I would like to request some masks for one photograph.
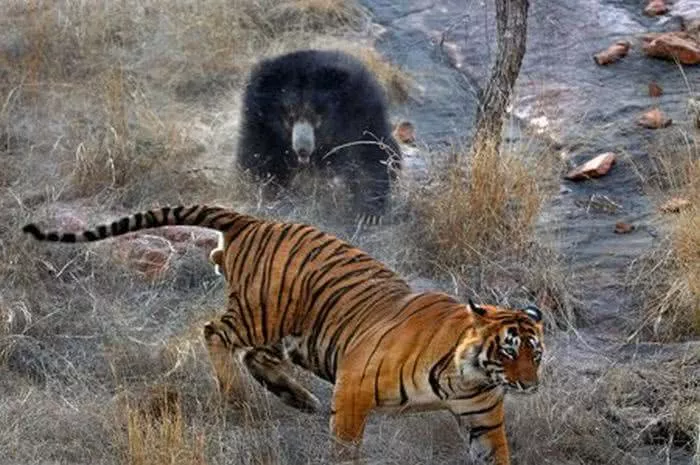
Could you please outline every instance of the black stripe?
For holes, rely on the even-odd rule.
[[[400,405],[406,405],[408,401],[408,397],[406,391],[404,382],[403,373],[405,362],[403,363],[401,367],[399,375],[399,389],[400,401]]]
[[[105,225],[101,225],[96,228],[96,230],[100,239],[104,239],[104,238],[108,237],[108,231],[106,226]]]
[[[118,226],[118,232],[114,235],[119,235],[127,233],[129,230],[130,219],[129,217],[125,217],[120,220]]]
[[[289,305],[293,298],[292,294],[285,285],[287,277],[290,273],[289,269],[296,254],[305,237],[313,232],[313,229],[301,227],[295,225],[296,229],[292,233],[288,239],[289,242],[294,244],[288,253],[286,261],[282,269],[280,287],[278,291],[277,305],[278,319],[278,335],[280,339],[284,336],[284,321]],[[287,301],[283,310],[282,308],[282,299],[286,292],[287,297]],[[295,238],[295,234],[306,229],[306,230],[299,238]]]
[[[62,236],[61,241],[69,243],[75,243],[77,239],[75,234],[73,233],[67,233]]]
[[[379,406],[380,405],[381,405],[380,397],[380,393],[379,380],[381,376],[381,369],[383,362],[386,359],[381,359],[378,366],[375,374],[374,387],[374,393],[375,405]]]
[[[492,410],[500,404],[501,404],[502,400],[501,398],[498,398],[496,402],[495,402],[491,405],[483,408],[471,411],[465,412],[460,412],[459,415],[462,416],[480,415],[491,411]]]
[[[51,232],[46,235],[46,240],[49,241],[60,241],[60,237],[58,233],[56,232]]]
[[[273,269],[276,262],[276,257],[282,244],[284,244],[292,225],[291,224],[283,226],[268,258],[267,268],[264,272],[265,281],[263,285],[260,286],[260,296],[261,302],[264,298],[267,305],[268,299],[272,301],[272,291]],[[268,336],[267,331],[268,324],[266,320],[264,323],[265,326],[264,335],[266,341]],[[278,294],[278,302],[279,300],[279,294],[285,291],[281,287],[277,290]],[[279,305],[273,309],[278,316],[279,314]]]
[[[243,342],[242,336],[238,330],[238,329],[234,323],[235,319],[231,312],[226,312],[219,320],[228,327],[235,335],[242,344]]]
[[[434,393],[441,399],[443,399],[443,390],[440,385],[439,380],[442,373],[446,368],[450,361],[454,356],[457,348],[461,342],[464,335],[471,327],[467,327],[458,336],[455,343],[445,355],[435,364],[431,368],[429,374],[429,382]]]
[[[243,238],[235,256],[232,278],[238,278],[242,275],[245,264],[247,260],[247,257],[254,243],[256,242],[255,237],[260,231],[260,227],[255,227],[248,230]]]
[[[136,231],[141,229],[143,221],[143,214],[139,212],[133,215],[134,221],[134,225],[131,229],[131,231]]]
[[[175,220],[175,224],[179,225],[182,224],[182,220],[180,214],[184,208],[184,206],[178,206],[172,210],[173,217]]]
[[[457,400],[465,400],[472,399],[494,390],[499,385],[495,384],[492,384],[480,387],[475,391],[471,393],[458,396],[453,399]]]
[[[196,205],[188,207],[185,211],[180,213],[180,216],[182,224],[187,224],[187,225],[191,224],[191,222],[189,218],[194,212],[198,210],[199,206],[197,205]]]
[[[494,430],[500,428],[504,423],[500,422],[495,425],[490,425],[478,426],[472,427],[469,431],[470,439],[469,437],[470,442],[475,439],[477,439],[487,433]]]
[[[234,301],[236,305],[236,308],[231,308],[229,305],[229,311],[234,312],[240,316],[240,321],[247,336],[245,340],[243,338],[242,341],[243,345],[252,345],[253,339],[253,335],[250,326],[246,320],[245,315],[245,309],[242,302],[239,297],[237,293],[234,291],[229,294],[229,301]]]
[[[169,223],[168,218],[168,216],[170,212],[170,207],[162,207],[161,210],[162,217],[162,221],[159,225],[159,226],[166,225]]]
[[[149,210],[145,214],[146,226],[147,228],[151,228],[157,225],[157,221],[153,212]]]
[[[210,209],[206,207],[203,207],[192,222],[189,224],[194,225],[199,225],[203,223],[205,219],[207,219],[209,212]]]
[[[82,232],[84,237],[86,241],[94,241],[98,240],[98,238],[94,231],[89,231],[90,230]]]

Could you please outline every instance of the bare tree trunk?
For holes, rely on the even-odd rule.
[[[526,47],[529,0],[495,0],[496,8],[497,36],[497,56],[491,72],[490,78],[483,94],[477,122],[477,127],[472,146],[472,152],[476,153],[486,146],[497,151],[500,147],[502,129],[506,112],[521,66]]]

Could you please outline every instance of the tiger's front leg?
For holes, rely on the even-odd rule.
[[[357,372],[341,372],[336,380],[333,393],[330,426],[332,437],[331,454],[334,461],[341,462],[358,459],[366,422],[374,404],[372,390],[363,392]]]
[[[457,408],[451,407],[460,424],[468,428],[469,445],[471,458],[476,464],[491,465],[510,465],[510,454],[505,431],[503,401],[501,397],[494,402],[487,399],[487,405],[461,405]]]

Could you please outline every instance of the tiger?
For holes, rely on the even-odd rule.
[[[39,241],[75,243],[96,241],[144,229],[183,224],[219,231],[220,245],[208,257],[220,270],[226,284],[227,302],[223,312],[203,325],[203,337],[218,387],[224,397],[235,391],[233,369],[243,365],[256,381],[289,405],[306,412],[319,412],[321,402],[285,369],[288,363],[302,368],[333,384],[330,414],[330,428],[334,446],[358,456],[368,415],[376,411],[408,412],[447,409],[467,428],[471,455],[485,463],[507,465],[511,462],[504,424],[504,395],[508,392],[532,393],[538,388],[540,366],[544,350],[542,313],[534,304],[517,309],[459,300],[443,292],[415,292],[398,274],[362,250],[308,224],[267,220],[218,206],[195,205],[160,208],[139,213],[78,233],[44,232],[35,224],[28,224],[22,229]]]

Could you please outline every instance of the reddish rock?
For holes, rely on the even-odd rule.
[[[614,153],[608,152],[609,153],[604,153],[593,158],[573,169],[568,173],[566,174],[565,178],[571,180],[582,180],[590,178],[594,178],[602,176],[608,173],[615,161],[616,157]]]
[[[140,235],[136,236],[123,236],[116,241],[116,245],[113,251],[115,258],[122,263],[144,275],[145,278],[152,281],[160,278],[169,267],[172,256],[175,252],[173,245],[168,240],[163,237],[154,235]]]
[[[406,144],[415,144],[415,127],[411,122],[407,121],[402,121],[395,126],[394,131],[394,136],[398,142]]]
[[[678,213],[691,207],[692,203],[687,199],[679,197],[673,197],[664,203],[659,207],[662,212],[667,213]]]
[[[643,44],[642,49],[648,56],[670,60],[677,61],[685,65],[691,65],[700,64],[700,44],[696,37],[685,31],[674,31],[663,33],[651,33],[647,34],[642,37]]]
[[[635,229],[634,225],[628,223],[622,222],[617,222],[614,228],[614,232],[617,234],[626,234],[631,232]]]
[[[594,55],[594,61],[599,65],[607,65],[615,62],[627,55],[631,45],[629,41],[625,40],[619,40],[610,46],[605,50],[599,52]]]
[[[640,116],[638,120],[638,124],[646,128],[652,129],[656,129],[668,127],[672,124],[672,119],[668,118],[661,110],[655,108],[646,112]]]
[[[651,82],[650,84],[649,82],[648,88],[649,96],[654,97],[659,97],[663,94],[663,90],[662,88],[659,84],[655,82]]]
[[[184,252],[189,246],[193,245],[196,247],[206,249],[212,249],[218,246],[218,233],[212,230],[201,229],[188,226],[167,226],[160,229],[153,233],[160,235],[170,241],[175,250],[179,252]]]
[[[193,228],[188,226],[168,226],[160,229],[159,233],[165,238],[172,242],[190,242],[193,238]]]
[[[209,250],[218,247],[218,237],[214,236],[206,236],[200,236],[195,239],[194,243],[197,247]]]
[[[649,16],[654,16],[663,15],[669,12],[669,7],[666,5],[665,0],[651,0],[645,8],[644,13]]]

